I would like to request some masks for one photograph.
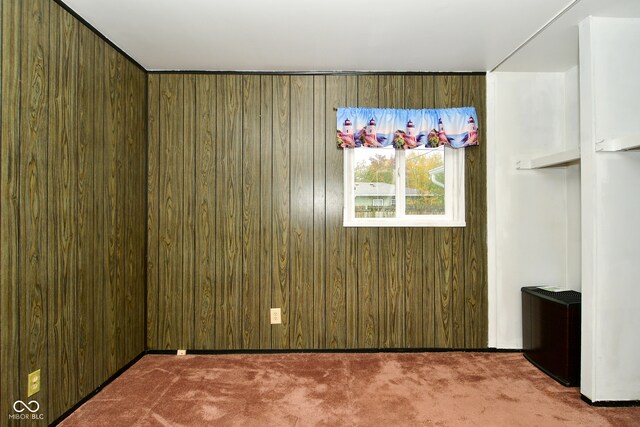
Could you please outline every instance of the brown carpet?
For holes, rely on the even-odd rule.
[[[543,374],[517,353],[448,353],[339,353],[175,356],[147,355],[65,420],[63,426],[279,426],[546,426],[640,426],[640,407],[622,408],[592,407],[582,401],[577,388],[566,388]]]

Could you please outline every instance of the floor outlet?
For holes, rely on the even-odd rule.
[[[281,316],[281,309],[279,308],[271,308],[270,310],[271,324],[280,324],[282,323]]]

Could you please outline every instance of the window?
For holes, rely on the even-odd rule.
[[[441,148],[417,148],[410,150],[398,150],[391,147],[381,148],[359,148],[344,150],[344,226],[414,227],[427,226],[465,226],[464,203],[464,149]]]

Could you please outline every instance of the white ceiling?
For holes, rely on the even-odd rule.
[[[271,71],[489,71],[569,5],[573,0],[275,0],[268,1],[248,0],[221,1],[199,0],[63,0],[67,5],[148,70]]]

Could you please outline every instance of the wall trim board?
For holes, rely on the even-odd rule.
[[[380,347],[376,348],[336,349],[329,348],[313,349],[250,349],[228,350],[214,350],[186,349],[186,355],[214,355],[237,354],[243,355],[260,354],[302,354],[306,353],[313,354],[341,354],[346,353],[350,354],[363,353],[450,353],[454,352],[475,353],[523,353],[523,349],[502,349],[493,347],[472,349],[466,348],[385,348]],[[178,349],[167,349],[163,350],[146,350],[144,354],[171,355],[177,355]]]
[[[581,393],[581,399],[585,402],[592,406],[597,407],[640,407],[640,400],[634,400],[612,401],[607,400],[605,401],[593,401],[585,395]]]
[[[272,70],[249,70],[245,71],[239,70],[145,70],[149,74],[193,74],[197,75],[202,74],[225,75],[274,75],[293,76],[300,75],[323,76],[377,76],[384,75],[407,76],[467,76],[484,76],[488,73],[481,71],[455,72],[406,71],[352,71],[330,70],[326,71],[320,70],[294,70],[290,71]]]
[[[82,24],[92,31],[96,35],[135,65],[142,71],[147,72],[145,68],[126,52],[103,34],[70,7],[62,0],[53,0],[57,4],[79,21]]]

